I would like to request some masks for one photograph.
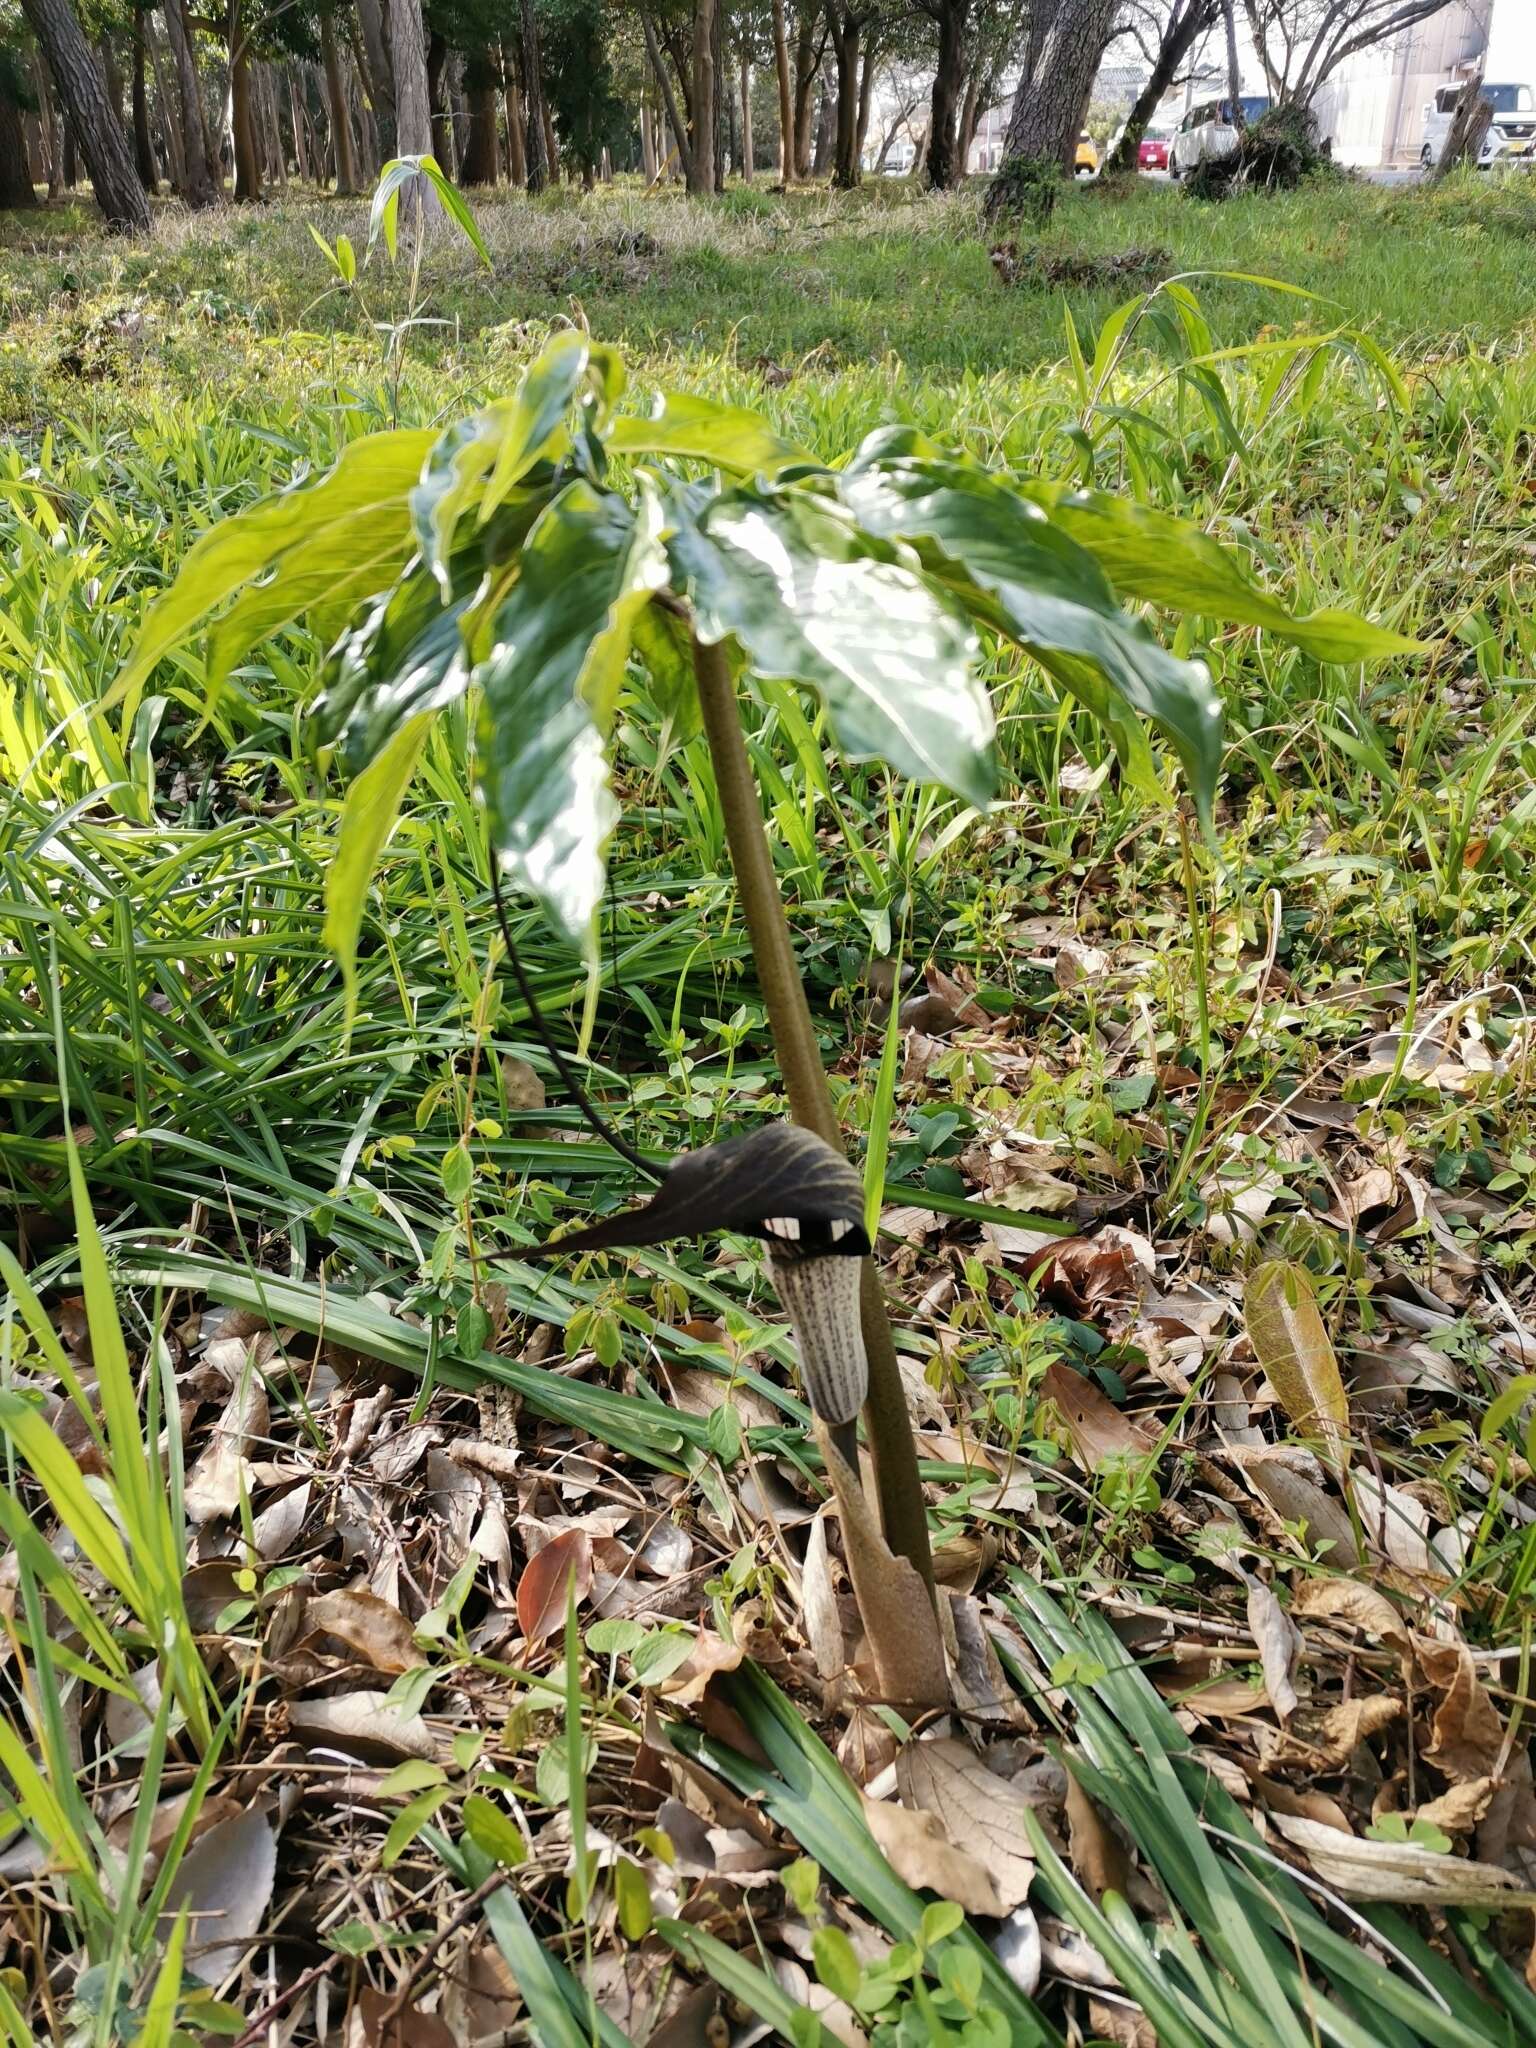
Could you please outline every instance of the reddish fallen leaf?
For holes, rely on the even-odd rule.
[[[529,1643],[541,1640],[563,1626],[573,1578],[575,1600],[579,1605],[590,1589],[592,1578],[591,1540],[585,1529],[573,1528],[559,1532],[532,1557],[518,1581],[515,1598],[519,1627]]]
[[[1025,1274],[1034,1280],[1039,1300],[1078,1316],[1100,1304],[1139,1300],[1152,1274],[1128,1232],[1107,1232],[1095,1237],[1074,1237],[1056,1240],[1035,1252],[1026,1262]]]
[[[1113,1404],[1097,1385],[1067,1366],[1055,1362],[1046,1369],[1039,1392],[1052,1403],[1060,1417],[1079,1463],[1091,1473],[1112,1456],[1147,1454],[1153,1443],[1144,1431]]]

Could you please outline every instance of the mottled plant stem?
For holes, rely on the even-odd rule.
[[[692,653],[704,728],[711,755],[733,869],[792,1118],[842,1150],[843,1144],[773,865],[758,792],[747,754],[729,664],[723,647],[692,638]],[[874,1467],[883,1533],[893,1552],[909,1560],[932,1591],[932,1562],[914,1442],[883,1291],[872,1259],[863,1260],[860,1296],[861,1326],[870,1375],[864,1418]]]

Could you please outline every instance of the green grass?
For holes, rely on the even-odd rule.
[[[245,660],[210,705],[197,642],[160,667],[143,706],[102,709],[149,603],[204,528],[384,422],[441,422],[510,387],[555,323],[580,318],[626,353],[636,401],[661,384],[749,402],[821,456],[901,420],[1035,477],[1093,477],[1203,523],[1295,611],[1342,604],[1424,640],[1426,653],[1364,670],[1322,665],[1252,629],[1182,628],[1222,687],[1229,739],[1214,848],[1118,782],[1097,729],[1019,658],[992,659],[1007,782],[997,814],[961,833],[952,801],[835,760],[814,707],[776,689],[753,716],[750,747],[840,1109],[891,1203],[955,1202],[965,1148],[997,1127],[1027,1132],[1099,1207],[1223,1269],[1242,1262],[1199,1236],[1243,1174],[1275,1177],[1268,1246],[1305,1258],[1346,1361],[1390,1335],[1382,1274],[1449,1302],[1434,1344],[1462,1370],[1455,1397],[1414,1400],[1374,1443],[1389,1480],[1436,1485],[1469,1526],[1457,1587],[1468,1639],[1514,1657],[1536,1624],[1536,1567],[1517,1409],[1486,1406],[1510,1382],[1509,1315],[1529,1326],[1536,1154],[1524,1038],[1536,939],[1532,568],[1531,194],[1467,180],[1435,195],[1335,186],[1205,209],[1166,187],[1072,192],[1045,240],[1083,255],[1165,245],[1211,336],[1148,311],[1104,387],[1074,371],[1127,291],[1005,289],[994,279],[973,198],[732,194],[717,209],[629,192],[478,202],[495,274],[445,243],[394,363],[377,328],[406,317],[403,281],[374,263],[359,298],[334,289],[305,222],[364,238],[362,207],[296,203],[161,226],[143,249],[109,242],[77,208],[0,228],[0,801],[0,1221],[43,1300],[81,1269],[106,1412],[95,1491],[71,1482],[17,1388],[73,1372],[13,1271],[1,1393],[12,1493],[46,1529],[51,1507],[102,1571],[83,1593],[12,1507],[32,1689],[5,1695],[14,1819],[55,1859],[54,1941],[136,2015],[160,1997],[168,1873],[133,1917],[145,1845],[106,1855],[90,1801],[111,1757],[69,1770],[71,1689],[108,1693],[159,1642],[170,1677],[150,1756],[181,1774],[262,1725],[226,1671],[216,1700],[186,1621],[158,1427],[174,1388],[154,1293],[232,1303],[437,1387],[437,1415],[489,1377],[517,1394],[531,1462],[546,1431],[570,1426],[609,1445],[627,1485],[686,1479],[685,1514],[730,1512],[718,1432],[655,1397],[654,1361],[697,1363],[763,1404],[752,1450],[810,1471],[783,1329],[755,1254],[539,1270],[516,1255],[559,1218],[628,1195],[628,1179],[564,1106],[520,1107],[508,1058],[548,1068],[519,1005],[490,978],[494,922],[461,720],[442,721],[365,915],[356,1024],[322,940],[322,890],[345,784],[307,735],[323,645],[297,627]],[[1030,1462],[1050,1523],[975,1508],[967,1467],[932,1457],[936,1535],[994,1527],[1062,1603],[1008,1594],[1041,1670],[1009,1667],[1042,1730],[1081,1744],[1101,1799],[1123,1815],[1173,1911],[1141,1920],[1048,1862],[1050,1903],[1166,2007],[1171,2039],[1302,2039],[1313,1968],[1332,1986],[1334,2039],[1360,2041],[1381,1966],[1276,1886],[1235,1808],[1207,1807],[1173,1723],[1118,1667],[1091,1610],[1110,1583],[1199,1618],[1228,1613],[1231,1587],[1198,1556],[1171,1580],[1151,1537],[1177,1550],[1135,1474],[1072,1475],[1039,1382],[1061,1360],[1126,1389],[1086,1323],[1048,1315],[962,1221],[949,1298],[899,1331],[930,1383],[961,1390],[979,1442]],[[525,914],[518,927],[540,997],[571,1044],[589,1023],[593,1083],[642,1144],[664,1154],[777,1110],[776,1082],[702,743],[667,746],[639,688],[625,698],[625,807],[597,984]],[[883,1871],[814,1736],[799,1741],[755,1680],[738,1685],[774,1771],[719,1747],[719,1773],[756,1792],[893,1935],[910,1936],[915,1898]],[[864,1027],[864,961],[895,951],[975,978],[1010,1034],[954,1039],[919,1080],[901,1077],[895,1035]],[[498,1760],[534,1802],[539,1745],[584,1711],[601,1739],[590,1810],[618,1807],[641,1707],[594,1651],[581,1686],[500,1675],[527,1713]],[[1325,1221],[1341,1175],[1386,1156],[1456,1204],[1379,1256]],[[1360,1072],[1371,1040],[1438,1014],[1469,1017],[1498,1067],[1457,1090]],[[1393,1955],[1393,2041],[1463,2039],[1410,1988],[1447,1967],[1422,1934],[1377,1913]],[[486,1918],[510,1957],[571,1930],[560,1880],[540,1876]],[[1356,1138],[1280,1144],[1269,1112],[1287,1096],[1346,1092]],[[1135,1385],[1162,1446],[1153,1493],[1185,1500],[1184,1405]],[[773,1556],[721,1557],[717,1621],[744,1595],[794,1605]],[[515,1355],[541,1320],[612,1367],[613,1385]],[[1108,979],[1058,987],[1049,933],[1057,923],[1115,957]],[[286,1355],[269,1369],[274,1434],[306,1442],[320,1431]],[[471,1652],[454,1633],[429,1673],[433,1710],[457,1716]],[[480,1356],[482,1259],[490,1258],[514,1336]],[[1305,1578],[1333,1567],[1270,1530],[1267,1565]],[[589,2039],[585,1993],[558,1966],[544,1990]],[[738,1957],[742,2000],[783,2022],[783,1995]],[[466,1204],[446,1200],[441,1166],[466,1141],[476,1169]],[[45,1601],[75,1624],[74,1662],[48,1662]],[[408,1840],[396,1906],[443,1876]],[[665,1939],[708,1970],[708,1939],[664,1919]],[[3,1994],[41,2009],[37,1960]],[[460,1843],[449,1855],[462,1888],[486,1867]],[[1217,273],[1257,273],[1323,296],[1315,301]],[[927,1273],[893,1267],[912,1310]],[[1475,1277],[1445,1278],[1446,1234]],[[124,1583],[122,1539],[151,1566]],[[115,2038],[101,2005],[80,2038]]]

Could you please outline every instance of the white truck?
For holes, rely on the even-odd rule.
[[[1481,96],[1493,106],[1493,118],[1479,157],[1479,168],[1536,167],[1536,94],[1529,85],[1487,80],[1481,86]],[[1426,169],[1438,162],[1448,135],[1464,82],[1443,84],[1424,108],[1425,126],[1420,161]]]

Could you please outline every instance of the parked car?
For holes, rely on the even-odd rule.
[[[1169,151],[1170,139],[1164,132],[1149,132],[1143,135],[1138,148],[1138,166],[1140,170],[1167,170],[1169,162]]]
[[[1528,84],[1484,82],[1480,96],[1493,107],[1493,120],[1479,156],[1480,169],[1493,165],[1536,164],[1536,97]],[[1425,128],[1419,161],[1426,169],[1440,159],[1463,87],[1460,82],[1441,86],[1424,108]]]
[[[1100,162],[1097,148],[1088,130],[1082,130],[1079,136],[1076,149],[1075,170],[1077,174],[1095,175],[1099,172]]]
[[[1167,167],[1172,178],[1177,179],[1196,168],[1201,161],[1232,155],[1238,147],[1238,131],[1233,121],[1230,100],[1224,99],[1197,104],[1186,114],[1170,146]],[[1270,100],[1265,96],[1243,95],[1240,101],[1244,126],[1251,126],[1270,108]]]

